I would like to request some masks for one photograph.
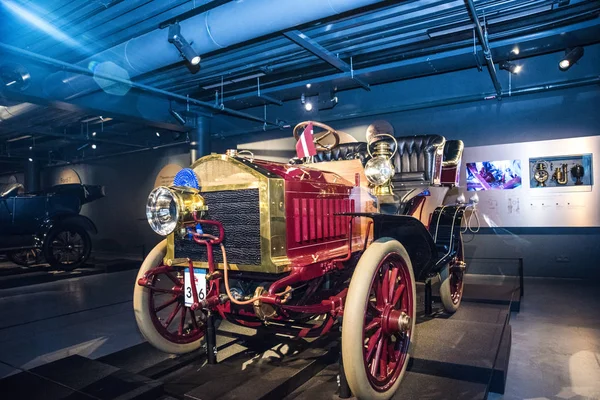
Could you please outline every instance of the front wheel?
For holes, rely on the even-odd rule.
[[[414,276],[410,259],[406,250],[399,242],[391,238],[380,238],[370,245],[359,260],[351,279],[347,298],[345,303],[342,330],[342,355],[345,372],[349,386],[355,396],[360,399],[389,399],[398,389],[408,364],[410,347],[415,325],[416,305],[416,292]]]
[[[164,240],[155,246],[145,259],[138,273],[134,287],[134,296],[133,300],[134,312],[137,324],[144,338],[153,346],[164,352],[174,354],[185,354],[201,348],[205,333],[205,326],[197,318],[196,313],[202,313],[201,309],[194,311],[185,306],[183,285],[184,281],[182,272],[167,272],[154,275],[149,283],[149,287],[138,285],[138,280],[143,277],[149,270],[161,266],[167,250],[167,241]]]

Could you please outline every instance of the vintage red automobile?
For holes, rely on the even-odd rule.
[[[324,130],[314,135],[318,153],[312,159],[288,164],[259,160],[237,151],[205,156],[176,176],[173,186],[155,188],[148,198],[147,215],[151,228],[167,238],[153,249],[142,265],[135,285],[134,308],[139,329],[150,343],[165,352],[181,354],[196,350],[213,331],[213,314],[249,328],[265,326],[280,333],[302,337],[324,335],[338,321],[342,321],[342,356],[348,383],[356,397],[366,399],[385,399],[391,397],[398,387],[407,366],[416,317],[416,282],[441,277],[440,295],[445,309],[454,313],[461,301],[465,267],[461,228],[465,214],[474,204],[465,204],[464,196],[452,204],[441,205],[449,188],[457,183],[462,143],[434,135],[394,138],[391,134],[376,132],[368,136],[368,143],[357,142],[323,124],[305,122],[295,128],[296,137],[308,125],[321,126]]]

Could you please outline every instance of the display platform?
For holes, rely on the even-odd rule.
[[[223,322],[217,337],[218,365],[208,365],[203,351],[178,357],[163,354],[145,343],[93,360],[78,356],[73,356],[0,380],[0,391],[6,399],[37,398],[40,392],[45,399],[166,399],[173,398],[194,400],[227,399],[327,399],[338,398],[339,346],[339,331],[314,340],[293,339],[247,328],[239,328]],[[510,310],[514,295],[519,289],[512,280],[488,277],[484,280],[469,276],[467,280],[471,293],[506,293],[508,297],[465,301],[454,315],[444,314],[437,303],[431,316],[423,313],[424,285],[418,287],[420,306],[413,355],[406,375],[394,399],[486,399],[489,392],[503,393],[511,348]]]
[[[139,268],[141,261],[129,259],[99,259],[90,261],[81,267],[71,271],[58,270],[52,267],[48,264],[37,264],[29,266],[21,266],[5,260],[0,260],[0,289],[5,289],[49,282],[72,278],[92,275],[104,273],[110,273]]]

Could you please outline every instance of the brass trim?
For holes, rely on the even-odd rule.
[[[251,189],[259,188],[261,261],[261,265],[229,264],[230,269],[252,272],[275,273],[282,273],[291,270],[290,262],[287,255],[285,208],[284,201],[285,181],[278,176],[268,177],[256,170],[232,157],[221,154],[204,156],[192,164],[191,168],[195,168],[203,163],[218,160],[234,163],[238,167],[256,178],[256,182],[237,184],[228,184],[201,188],[200,193],[233,190]],[[174,232],[167,237],[167,254],[165,260],[174,260]],[[207,262],[192,261],[195,267],[208,268]],[[187,266],[187,263],[175,263],[175,266]],[[223,263],[217,263],[217,269],[223,269]],[[210,211],[210,204],[206,203],[207,207]]]

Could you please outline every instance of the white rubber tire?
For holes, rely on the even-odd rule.
[[[397,390],[402,380],[409,362],[410,354],[414,343],[410,343],[409,351],[402,369],[395,383],[385,392],[376,391],[369,382],[365,368],[363,356],[363,341],[364,319],[366,313],[367,301],[373,276],[375,274],[381,260],[390,252],[397,252],[404,260],[408,268],[411,282],[413,297],[413,316],[416,317],[416,289],[412,265],[408,253],[402,244],[391,238],[380,238],[373,242],[362,255],[356,267],[350,282],[347,299],[345,303],[342,330],[342,355],[345,374],[350,388],[354,396],[363,400],[386,400],[393,396]],[[412,318],[411,324],[412,339],[414,341],[415,323],[416,318]]]
[[[172,342],[163,337],[156,329],[153,323],[148,304],[150,300],[150,289],[137,284],[138,280],[143,277],[147,271],[157,266],[161,265],[166,254],[167,246],[167,241],[163,240],[152,249],[143,262],[138,273],[134,286],[133,304],[135,317],[138,327],[144,338],[152,345],[163,352],[173,354],[182,354],[189,353],[198,349],[203,345],[204,338],[198,340],[187,344],[180,344]]]

